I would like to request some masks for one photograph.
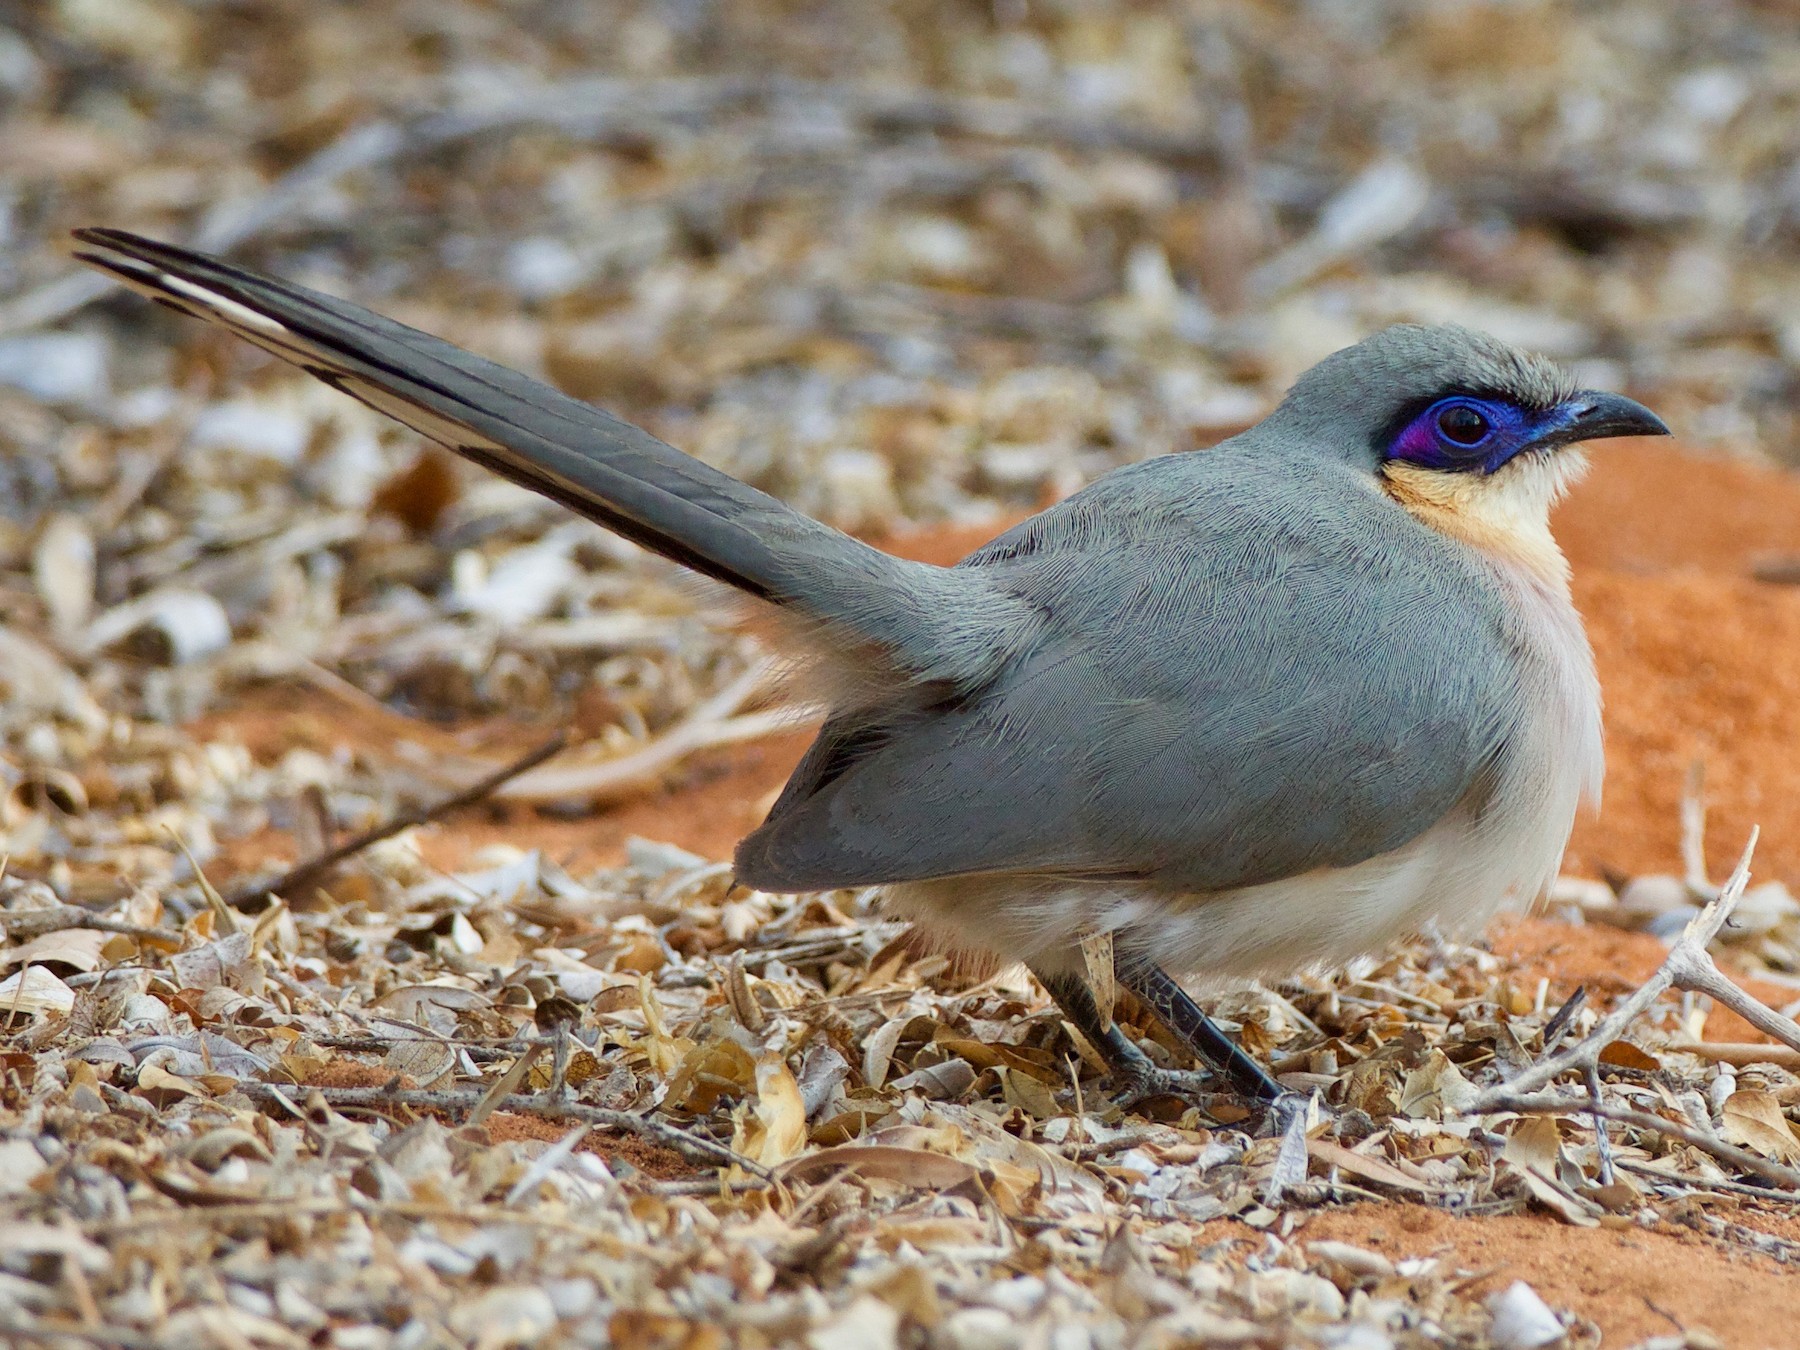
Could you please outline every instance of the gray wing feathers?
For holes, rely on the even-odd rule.
[[[809,790],[792,791],[739,852],[740,872],[755,883],[824,887],[1000,871],[1137,879],[1186,890],[1227,889],[1374,857],[1416,836],[1478,788],[1514,721],[1504,609],[1491,583],[1398,508],[1357,482],[1303,483],[1298,476],[1341,470],[1214,452],[1151,462],[1108,479],[965,561],[1052,611],[1038,642],[980,701],[911,722]]]
[[[456,451],[684,565],[775,603],[794,606],[850,640],[876,647],[909,679],[966,686],[982,682],[1032,624],[1029,612],[975,578],[896,559],[824,525],[590,405],[568,398],[546,385],[357,306],[192,252],[113,230],[83,230],[80,257],[161,302],[221,325]]]

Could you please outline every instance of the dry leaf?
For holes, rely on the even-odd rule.
[[[697,1046],[689,1042],[666,1041],[671,1046],[686,1042],[690,1047],[668,1076],[667,1106],[681,1111],[699,1114],[712,1110],[723,1096],[748,1097],[755,1093],[758,1068],[756,1057],[736,1039],[725,1035]]]
[[[71,928],[43,934],[18,947],[0,951],[0,966],[9,966],[21,963],[37,962],[61,964],[83,972],[95,970],[104,964],[104,950],[114,935],[91,929]]]
[[[1407,1116],[1435,1119],[1461,1111],[1473,1103],[1478,1095],[1477,1090],[1451,1061],[1439,1050],[1433,1049],[1420,1067],[1406,1074],[1400,1096],[1399,1110]]]
[[[66,1014],[74,1008],[75,991],[49,971],[39,966],[28,966],[0,982],[0,1018],[14,1013],[35,1016],[45,1013]]]
[[[800,1153],[807,1143],[806,1113],[797,1081],[780,1055],[767,1052],[755,1064],[755,1127],[750,1134],[744,1150],[756,1161],[770,1167],[783,1163]]]
[[[1330,1140],[1314,1138],[1307,1140],[1307,1153],[1326,1167],[1333,1167],[1363,1180],[1407,1192],[1424,1195],[1437,1194],[1440,1190],[1402,1171],[1383,1157],[1356,1152]]]
[[[455,1047],[451,1042],[422,1025],[391,1018],[370,1017],[369,1029],[372,1034],[390,1043],[382,1061],[383,1067],[397,1074],[404,1074],[421,1087],[430,1088],[441,1085],[453,1075],[458,1063]]]
[[[1598,1058],[1601,1063],[1638,1070],[1652,1071],[1661,1067],[1659,1060],[1631,1042],[1623,1040],[1614,1040],[1601,1049]]]
[[[1516,1121],[1501,1154],[1501,1159],[1522,1181],[1533,1197],[1572,1225],[1597,1226],[1600,1207],[1567,1190],[1558,1180],[1561,1161],[1561,1136],[1556,1121],[1548,1116],[1529,1116]]]
[[[137,1078],[137,1091],[144,1096],[165,1095],[204,1097],[209,1094],[201,1085],[187,1078],[164,1069],[153,1059],[140,1066]]]
[[[880,1088],[886,1081],[893,1053],[910,1018],[898,1018],[886,1022],[865,1038],[862,1071],[864,1083],[871,1088]]]
[[[1117,995],[1115,958],[1113,933],[1109,930],[1089,934],[1080,940],[1080,949],[1088,984],[1101,1018],[1102,1029],[1109,1029],[1112,1025]]]
[[[1019,1107],[1038,1120],[1050,1120],[1065,1113],[1046,1084],[1037,1076],[1003,1067],[998,1070],[1001,1077],[1003,1097],[1009,1104]]]
[[[779,1169],[777,1174],[782,1180],[809,1181],[841,1169],[853,1169],[858,1175],[900,1183],[917,1189],[943,1190],[967,1183],[980,1175],[979,1169],[972,1164],[926,1149],[880,1144],[854,1144],[823,1149],[794,1158]]]
[[[59,512],[46,521],[32,554],[33,577],[50,619],[53,631],[64,637],[73,636],[91,615],[95,595],[96,543],[85,522],[73,514]]]
[[[1721,1132],[1728,1141],[1739,1144],[1769,1158],[1786,1163],[1800,1162],[1800,1138],[1785,1117],[1780,1104],[1772,1094],[1764,1091],[1741,1089],[1726,1099],[1721,1111]]]

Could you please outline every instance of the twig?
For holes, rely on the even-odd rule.
[[[750,740],[796,728],[818,714],[810,707],[784,707],[739,716],[734,714],[759,690],[776,666],[768,659],[751,667],[645,746],[597,763],[569,765],[521,776],[494,794],[502,800],[530,803],[571,800],[593,801],[616,798],[640,789],[686,756],[704,749]]]
[[[629,796],[649,785],[679,761],[700,751],[756,740],[805,727],[817,715],[811,707],[782,707],[709,722],[686,721],[642,749],[598,764],[570,766],[547,771],[498,794],[504,800],[526,803],[575,800],[602,802]]]
[[[406,149],[406,131],[383,121],[353,128],[272,183],[261,195],[248,201],[215,203],[192,237],[193,246],[208,252],[226,251],[296,213],[296,209],[342,175],[390,160]],[[104,275],[84,269],[59,277],[0,305],[0,335],[29,330],[66,318],[107,293],[114,284]]]
[[[1748,1250],[1785,1264],[1800,1264],[1800,1244],[1741,1224],[1732,1223],[1713,1215],[1701,1213],[1683,1216],[1682,1221],[1698,1229],[1715,1240]]]
[[[1633,1159],[1622,1158],[1614,1160],[1620,1168],[1689,1192],[1698,1191],[1722,1192],[1755,1198],[1793,1203],[1800,1202],[1800,1194],[1792,1194],[1769,1187],[1724,1179],[1704,1179],[1691,1177],[1652,1166]]]
[[[47,1326],[29,1326],[7,1319],[0,1322],[0,1341],[10,1345],[22,1346],[30,1344],[77,1341],[124,1350],[151,1350],[162,1342],[157,1338],[130,1330],[103,1327]]]
[[[1525,1095],[1496,1090],[1482,1095],[1488,1101],[1479,1108],[1482,1113],[1501,1112],[1535,1115],[1563,1115],[1586,1114],[1639,1129],[1670,1135],[1744,1171],[1750,1172],[1791,1191],[1800,1191],[1800,1171],[1767,1159],[1693,1127],[1635,1109],[1611,1106],[1587,1097],[1569,1097],[1551,1094]]]
[[[1587,1002],[1586,986],[1577,987],[1544,1027],[1543,1036],[1544,1054],[1553,1053],[1573,1023],[1574,1017]]]
[[[1598,1156],[1598,1180],[1601,1186],[1611,1186],[1615,1180],[1614,1159],[1605,1118],[1602,1112],[1596,1110],[1589,1113],[1593,1116]],[[1597,1062],[1585,1065],[1584,1078],[1590,1102],[1595,1107],[1604,1106]]]
[[[695,1162],[717,1167],[736,1167],[764,1181],[771,1178],[768,1170],[725,1145],[685,1132],[671,1124],[632,1113],[588,1106],[562,1100],[550,1093],[512,1094],[491,1103],[490,1108],[553,1119],[566,1118],[602,1128],[628,1132],[668,1148]],[[331,1107],[379,1107],[406,1106],[432,1110],[473,1111],[490,1097],[487,1088],[420,1090],[373,1088],[311,1087],[308,1092],[318,1092]],[[249,1097],[286,1104],[288,1099],[272,1084],[242,1082],[237,1087]]]
[[[1600,1053],[1672,986],[1711,996],[1765,1032],[1800,1048],[1800,1026],[1754,999],[1723,976],[1707,952],[1707,945],[1724,925],[1747,885],[1757,831],[1753,829],[1740,861],[1716,899],[1690,921],[1663,963],[1647,982],[1578,1044],[1525,1070],[1510,1082],[1483,1092],[1467,1110],[1472,1115],[1507,1109],[1493,1104],[1546,1086],[1564,1073],[1598,1063]]]
[[[523,1048],[516,1038],[487,1042],[452,1037],[385,1035],[380,1036],[368,1034],[353,1036],[324,1035],[308,1036],[310,1043],[323,1047],[370,1053],[386,1054],[399,1044],[446,1045],[452,1046],[478,1063],[488,1063],[515,1058]]]
[[[178,948],[183,944],[182,935],[171,930],[142,926],[100,916],[78,906],[60,905],[49,909],[8,913],[0,918],[0,931],[13,940],[32,938],[51,932],[83,928],[172,944]]]
[[[1685,783],[1680,809],[1681,827],[1681,855],[1683,860],[1684,882],[1697,902],[1704,903],[1714,898],[1717,893],[1708,876],[1705,857],[1705,833],[1706,811],[1704,788],[1704,762],[1696,759],[1690,765]]]
[[[1800,1070],[1800,1050],[1786,1046],[1749,1042],[1720,1042],[1676,1041],[1669,1045],[1669,1050],[1690,1054],[1709,1061],[1739,1067],[1764,1063],[1791,1070]]]
[[[404,830],[430,822],[493,795],[506,782],[540,765],[561,751],[567,743],[566,735],[559,733],[523,757],[483,777],[471,786],[430,806],[404,812],[296,866],[272,881],[255,883],[234,892],[229,902],[235,908],[261,896],[296,894],[343,861]]]

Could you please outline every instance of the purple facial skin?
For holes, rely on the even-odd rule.
[[[1386,457],[1440,470],[1492,474],[1519,453],[1541,442],[1546,436],[1567,427],[1572,418],[1566,405],[1544,411],[1529,411],[1507,402],[1464,396],[1455,396],[1437,401],[1419,415],[1393,440]]]

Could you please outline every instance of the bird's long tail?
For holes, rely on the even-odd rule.
[[[1015,604],[972,577],[895,559],[804,515],[632,425],[513,371],[355,305],[202,254],[113,229],[76,230],[76,257],[167,306],[224,327],[458,453],[664,556],[762,599],[795,609],[804,621],[885,652],[897,672],[912,680],[978,681],[1024,621]]]

